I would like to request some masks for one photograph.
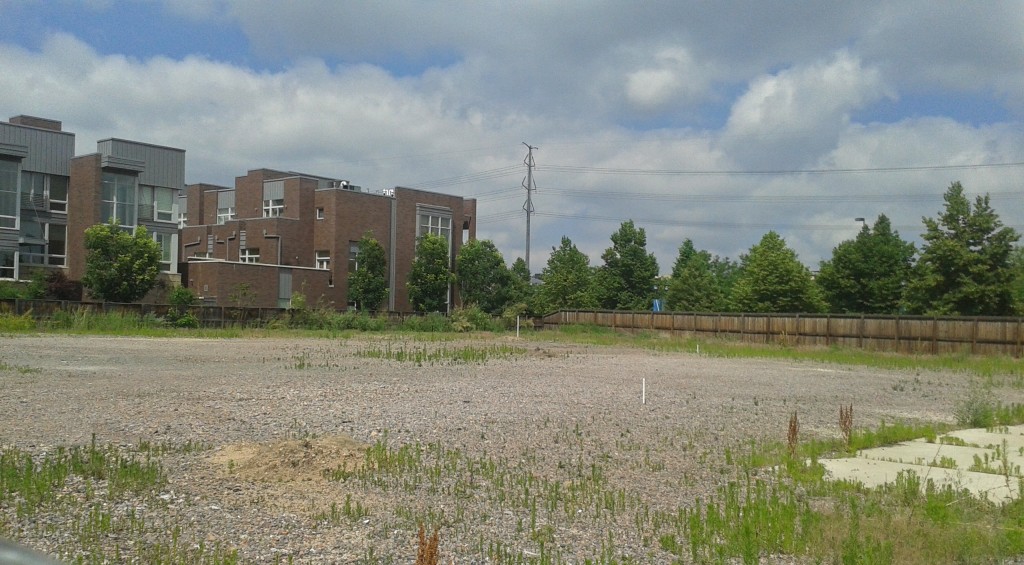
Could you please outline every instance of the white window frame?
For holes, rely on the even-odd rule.
[[[263,200],[263,218],[279,217],[282,215],[285,207],[284,199],[275,199],[271,200]]]
[[[317,207],[315,212],[317,216],[315,216],[317,220],[321,220],[325,219],[325,211],[323,207]]]
[[[217,219],[216,223],[219,225],[224,225],[227,221],[236,220],[236,214],[235,207],[231,206],[233,207],[218,208],[217,213]]]
[[[103,223],[108,222],[113,216],[121,227],[132,229],[137,225],[138,217],[137,213],[138,193],[137,195],[138,186],[137,177],[120,173],[105,171],[102,174],[100,201],[101,199],[101,215],[105,207],[110,206],[113,213],[104,218],[100,218]],[[118,186],[115,182],[111,196],[112,199],[108,199],[106,193],[108,183],[107,176],[109,175],[115,179],[119,177],[132,180],[132,185],[126,194],[129,197],[122,201],[118,197]],[[127,218],[121,218],[117,216],[119,206],[124,208],[126,213],[130,213],[135,217]],[[130,223],[126,221],[130,219]]]
[[[187,212],[179,212],[178,217],[178,224],[179,230],[187,226]]]
[[[53,222],[38,222],[41,228],[41,240],[45,242],[41,244],[32,244],[41,246],[43,249],[41,253],[28,253],[19,251],[19,264],[38,266],[61,267],[65,267],[67,259],[67,228],[66,224]],[[64,254],[59,254],[51,253],[51,234],[53,225],[64,228]],[[22,223],[22,229],[26,225]]]
[[[330,266],[330,250],[316,250],[315,253],[315,264],[317,269],[329,270]]]
[[[0,210],[0,228],[9,228],[18,229],[19,225],[20,211],[21,205],[20,201],[21,165],[19,161],[12,161],[4,159],[3,164],[13,165],[13,181],[11,184],[11,190],[2,190],[2,193],[10,194],[10,200],[13,204],[11,211],[13,214],[7,214]],[[15,258],[15,277],[17,273],[17,258]]]
[[[176,260],[177,234],[161,232],[152,232],[152,239],[161,247],[160,271],[166,273],[175,273],[176,269],[175,260]]]
[[[174,222],[175,218],[174,214],[175,210],[175,200],[177,197],[173,188],[161,187],[155,187],[154,200],[154,217],[156,221],[165,222]],[[169,196],[169,200],[165,203],[170,207],[166,208],[161,208],[161,196],[165,197]]]
[[[259,248],[244,248],[240,249],[239,256],[239,261],[245,263],[260,263],[260,252]]]
[[[8,266],[0,265],[0,280],[18,280],[19,266],[19,252],[8,249],[0,249],[0,253],[9,253],[12,258],[12,265]]]

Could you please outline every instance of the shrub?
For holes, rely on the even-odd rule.
[[[456,308],[451,315],[451,329],[457,332],[480,331],[497,331],[501,329],[499,323],[491,316],[482,310],[477,306],[473,305],[468,307],[460,308]]]
[[[432,313],[420,316],[413,316],[405,319],[398,329],[405,331],[422,332],[447,332],[452,331],[452,326],[450,320],[442,314],[438,313]]]
[[[955,405],[954,412],[958,425],[969,427],[982,427],[987,428],[995,425],[996,405],[995,395],[989,386],[975,380],[971,382],[967,395]]]

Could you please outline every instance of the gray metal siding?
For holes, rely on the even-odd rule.
[[[235,207],[235,193],[234,189],[229,191],[219,191],[217,194],[218,208],[222,208]]]
[[[280,180],[275,180],[273,181],[265,181],[263,189],[263,199],[267,200],[284,199],[284,181]]]
[[[184,188],[185,151],[181,149],[160,146],[118,139],[107,139],[97,142],[98,152],[104,155],[110,155],[145,162],[145,170],[139,174],[139,183],[144,184],[179,189]]]
[[[28,154],[21,162],[23,171],[28,171],[59,175],[69,176],[70,169],[69,162],[74,156],[74,134],[67,132],[59,132],[14,125],[0,121],[0,143],[24,146],[28,146]]]

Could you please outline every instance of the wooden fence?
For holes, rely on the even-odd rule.
[[[633,332],[647,331],[738,339],[758,343],[782,343],[796,345],[840,346],[871,350],[937,354],[962,352],[983,355],[1005,355],[1020,358],[1024,352],[1024,317],[943,317],[857,315],[769,314],[595,311],[560,311],[543,317],[544,327],[572,324],[588,324]]]

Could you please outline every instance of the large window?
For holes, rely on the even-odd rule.
[[[245,248],[240,250],[240,256],[239,261],[246,263],[260,263],[260,250],[257,248]]]
[[[234,207],[227,207],[225,208],[218,208],[217,215],[217,219],[216,223],[219,225],[223,225],[228,221],[236,219],[236,213]]]
[[[330,265],[330,252],[326,250],[319,250],[315,252],[315,263],[317,269],[329,269]]]
[[[263,218],[278,217],[282,215],[284,208],[284,199],[263,200]]]
[[[49,210],[59,212],[67,212],[68,177],[56,175],[48,175],[43,173],[22,171],[21,178],[21,201],[23,207],[39,210]]]
[[[17,271],[16,258],[16,253],[12,250],[0,249],[0,279],[15,279]]]
[[[49,204],[49,210],[57,212],[67,212],[67,205],[69,178],[64,176],[50,175],[48,188]]]
[[[66,225],[23,220],[21,228],[21,235],[23,242],[20,246],[20,263],[26,265],[49,266],[57,266],[62,267],[66,265],[66,251],[67,229]]]
[[[133,228],[137,224],[135,194],[136,176],[109,172],[104,172],[102,176],[101,209],[101,218],[105,222],[113,218],[117,224],[126,227]]]
[[[144,185],[139,185],[139,207],[138,218],[144,220],[154,220],[167,222],[171,222],[175,221],[173,210],[173,204],[175,196],[175,190],[170,188]]]
[[[450,215],[444,215],[429,213],[420,213],[419,218],[417,237],[428,233],[444,237],[449,243],[451,242],[452,220]]]
[[[163,272],[174,272],[173,258],[174,258],[173,252],[176,242],[176,234],[153,232],[153,238],[157,243],[161,250],[160,270]]]
[[[18,195],[18,170],[19,166],[17,162],[8,160],[0,160],[0,228],[16,228],[19,208]],[[11,276],[6,278],[13,278],[13,271],[14,267],[12,254],[10,269]]]

